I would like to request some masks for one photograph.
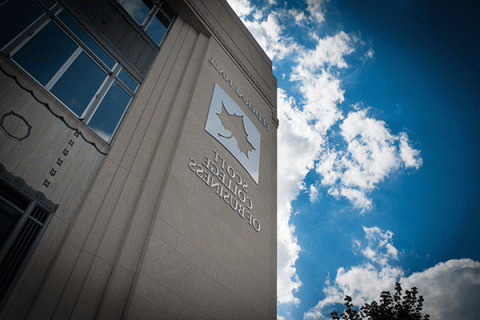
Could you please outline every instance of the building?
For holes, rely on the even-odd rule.
[[[33,0],[9,0],[0,2],[0,306],[1,319],[276,319],[276,142],[278,122],[276,115],[276,84],[270,60],[224,0]]]

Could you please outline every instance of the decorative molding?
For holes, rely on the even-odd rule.
[[[195,2],[196,1],[187,0],[188,3],[200,17],[204,24],[211,30],[213,35],[217,38],[240,67],[247,76],[253,83],[260,93],[264,96],[268,106],[272,109],[274,109],[268,96],[262,86],[254,75],[250,71],[248,67],[243,63],[239,57],[232,48],[228,45],[226,40],[222,37],[220,32],[213,26],[213,23],[209,23],[210,15],[209,13],[201,9]]]
[[[59,205],[54,203],[46,197],[43,193],[39,191],[34,189],[30,186],[20,177],[16,176],[7,170],[4,165],[0,163],[0,177],[7,181],[14,186],[19,189],[28,196],[30,197],[52,212],[56,211]]]
[[[278,129],[279,125],[279,120],[272,111],[271,116],[272,122],[274,126]]]
[[[26,139],[30,136],[32,127],[25,118],[21,115],[16,113],[12,110],[10,112],[6,113],[1,117],[0,122],[0,126],[7,135],[13,139],[14,139],[20,142]],[[27,133],[22,137],[18,137],[8,132],[7,128],[4,127],[4,120],[10,116],[11,116],[19,118],[24,123],[27,128]]]
[[[18,80],[18,78],[14,75],[9,74],[8,72],[4,70],[2,66],[0,64],[0,70],[3,73],[7,76],[14,80],[19,87],[30,94],[35,100],[46,108],[53,116],[57,118],[63,122],[65,126],[74,131],[76,135],[80,135],[85,142],[93,146],[99,153],[103,155],[107,155],[107,153],[102,151],[97,147],[96,143],[88,140],[79,129],[73,127],[68,124],[63,116],[59,115],[58,115],[50,108],[49,104],[42,101],[38,99],[33,91],[33,90],[28,89],[21,84]]]

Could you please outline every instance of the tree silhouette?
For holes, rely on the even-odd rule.
[[[424,301],[423,296],[417,296],[418,292],[416,287],[405,291],[405,295],[402,296],[402,289],[400,283],[396,283],[395,288],[395,292],[392,298],[390,291],[382,291],[380,298],[380,304],[375,301],[366,304],[360,307],[360,311],[353,309],[352,298],[346,295],[344,304],[346,308],[344,312],[339,316],[336,310],[330,313],[333,319],[338,320],[430,320],[430,315],[424,315],[423,319],[421,313]]]

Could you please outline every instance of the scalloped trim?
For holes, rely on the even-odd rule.
[[[12,173],[7,170],[4,165],[0,163],[0,177],[4,179],[11,184],[33,199],[52,212],[56,211],[59,205],[54,203],[50,200],[41,192],[33,188],[26,183],[25,180],[20,177],[16,176]]]
[[[88,140],[79,129],[73,127],[68,124],[63,116],[58,115],[52,111],[48,103],[46,103],[38,99],[32,90],[28,89],[25,87],[20,83],[15,75],[12,75],[5,71],[1,65],[0,66],[0,71],[1,71],[7,76],[13,79],[19,87],[30,94],[36,101],[42,105],[55,117],[59,119],[63,122],[65,126],[74,131],[76,135],[80,135],[85,142],[91,145],[101,154],[106,156],[107,154],[99,149],[96,144],[96,143]]]

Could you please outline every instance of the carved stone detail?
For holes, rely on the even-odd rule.
[[[73,131],[75,136],[80,135],[85,142],[93,146],[99,153],[103,155],[107,155],[107,152],[103,152],[103,151],[99,149],[95,142],[89,141],[83,134],[80,130],[68,124],[64,117],[55,113],[50,107],[49,104],[42,101],[38,98],[32,90],[27,88],[20,83],[18,79],[15,75],[10,74],[6,71],[0,65],[0,71],[15,81],[16,84],[23,90],[30,94],[36,101],[47,109],[53,116],[62,121],[64,125]]]
[[[6,135],[20,142],[26,139],[30,136],[32,127],[26,119],[22,115],[18,114],[12,110],[9,112],[4,114],[0,119],[0,127],[2,128]],[[15,127],[21,131],[23,122],[25,129],[25,134],[22,136],[16,136],[14,132],[10,132],[11,127]],[[9,121],[15,121],[15,118],[17,118],[15,125],[9,125],[5,123],[8,122],[10,117],[15,117]]]

